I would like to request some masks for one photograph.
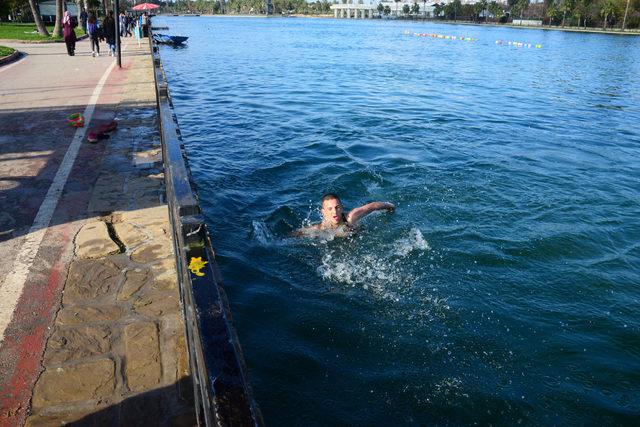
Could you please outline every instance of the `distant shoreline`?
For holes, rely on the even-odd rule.
[[[640,29],[628,30],[623,31],[609,29],[605,30],[594,28],[567,27],[543,26],[532,26],[494,23],[492,22],[482,23],[466,21],[455,21],[445,20],[401,18],[397,19],[391,19],[392,21],[421,22],[436,23],[454,25],[481,26],[504,27],[519,29],[528,29],[558,31],[584,33],[613,35],[630,36],[640,36]],[[263,15],[253,15],[231,14],[219,15],[221,14],[202,14],[199,16],[212,16],[228,18],[270,18],[289,17],[302,18],[325,19],[336,19],[333,15],[315,15],[293,14],[286,16],[275,15],[271,16]],[[196,15],[181,14],[180,16],[194,16]],[[161,16],[175,16],[172,14],[164,14]],[[367,20],[383,20],[377,18],[375,19],[367,18]],[[343,18],[337,18],[337,19],[350,20]],[[361,19],[350,19],[355,21]]]

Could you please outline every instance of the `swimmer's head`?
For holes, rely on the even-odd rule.
[[[323,196],[321,200],[322,205],[321,208],[321,212],[323,219],[323,224],[329,226],[327,225],[335,226],[340,224],[343,222],[344,212],[342,204],[339,197],[333,193],[328,193]]]

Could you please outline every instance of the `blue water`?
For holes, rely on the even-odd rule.
[[[419,425],[434,424],[561,425],[636,424],[640,413],[640,38],[487,27],[387,21],[308,19],[192,18],[158,17],[154,23],[191,38],[184,49],[160,49],[191,164],[218,255],[257,401],[268,425]],[[288,239],[291,229],[319,219],[318,198],[327,191],[339,192],[347,209],[375,200],[393,201],[399,207],[394,214],[376,213],[365,219],[363,231],[348,239]],[[412,32],[475,37],[476,43],[412,36]],[[497,39],[542,44],[542,50],[495,45]]]

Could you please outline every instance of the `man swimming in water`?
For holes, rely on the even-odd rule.
[[[371,213],[378,210],[385,210],[392,212],[396,209],[392,203],[382,202],[372,202],[354,209],[345,214],[341,200],[335,193],[328,193],[323,196],[321,200],[321,208],[322,220],[320,223],[298,229],[292,233],[295,236],[307,235],[312,234],[316,230],[334,230],[337,236],[345,236],[355,229],[359,220]]]

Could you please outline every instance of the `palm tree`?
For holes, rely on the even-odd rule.
[[[495,1],[493,1],[489,4],[488,9],[489,7],[489,12],[494,15],[494,17],[497,21],[502,15],[502,11],[503,13],[502,7]]]
[[[382,14],[384,10],[384,5],[383,7],[382,3],[378,3],[377,9],[380,14]]]
[[[434,6],[434,13],[435,17],[439,17],[443,10],[443,8],[440,3],[436,3]]]
[[[415,15],[419,14],[420,9],[419,5],[418,5],[416,0],[414,0],[414,2],[412,6],[411,7],[411,12],[414,16]]]
[[[615,14],[616,6],[613,0],[605,0],[602,4],[602,6],[600,11],[601,17],[602,15],[604,19],[603,24],[603,29],[606,29],[608,23],[608,19],[610,15],[614,15]]]
[[[62,26],[63,4],[63,0],[56,0],[55,9],[56,13],[54,30],[53,31],[53,37],[62,37]]]
[[[486,0],[482,0],[478,3],[480,3],[482,7],[481,10],[482,12],[486,11],[486,10],[488,6],[488,1]],[[484,16],[486,22],[486,13],[484,13]]]
[[[562,28],[566,27],[565,26],[565,22],[567,14],[567,13],[571,14],[572,12],[574,7],[573,0],[563,0],[561,6],[560,5],[560,10],[563,14],[562,21]]]
[[[623,32],[626,28],[626,23],[628,12],[630,0],[627,0],[626,5],[626,7],[624,16],[622,26],[622,30]]]
[[[32,12],[37,29],[38,33],[43,36],[48,37],[50,36],[42,20],[40,13],[39,6],[36,2],[36,0],[29,0],[29,4]]]

